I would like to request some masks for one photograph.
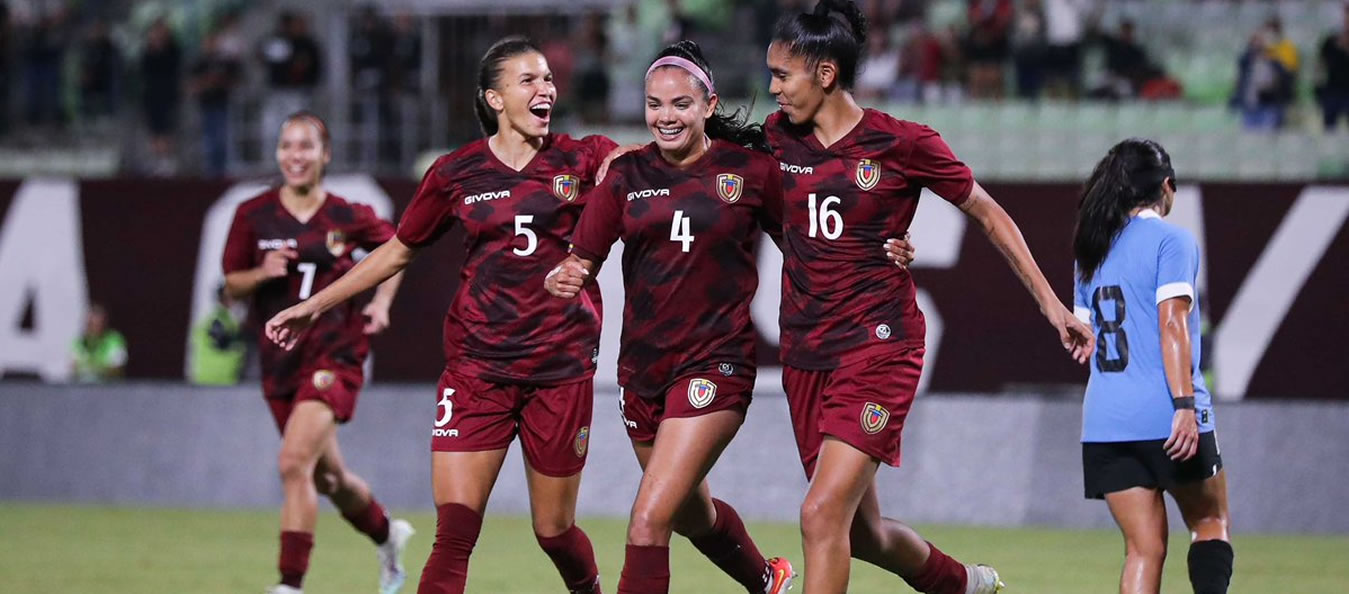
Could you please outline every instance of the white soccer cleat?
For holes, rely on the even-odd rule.
[[[976,565],[966,564],[967,582],[966,594],[996,594],[1007,587],[1001,580],[997,571],[992,567],[980,564]]]
[[[282,584],[278,584],[266,590],[265,594],[303,594],[302,590]]]
[[[380,571],[379,594],[397,594],[406,580],[406,576],[401,557],[407,542],[415,531],[407,520],[397,519],[390,520],[388,536],[385,543],[378,546],[377,553],[380,564]],[[297,590],[294,594],[299,594]]]
[[[797,575],[789,561],[784,558],[777,557],[766,560],[764,594],[781,594],[790,590]]]

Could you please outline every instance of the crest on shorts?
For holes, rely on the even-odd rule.
[[[589,428],[588,426],[580,428],[574,440],[574,450],[577,457],[584,457],[588,448]]]
[[[878,164],[869,159],[861,159],[858,164],[855,173],[855,181],[858,187],[864,191],[868,191],[874,188],[878,183],[880,176],[880,168]]]
[[[688,389],[688,398],[691,405],[695,408],[701,409],[709,405],[715,396],[717,387],[715,383],[705,379],[698,378],[690,381]]]
[[[560,174],[553,177],[553,192],[555,196],[567,202],[572,202],[578,197],[580,184],[579,180],[576,176],[567,174]]]
[[[321,390],[325,390],[332,386],[335,380],[335,374],[332,370],[317,370],[312,376],[312,383],[315,389]]]
[[[331,230],[327,232],[325,243],[328,251],[335,257],[341,257],[345,252],[346,248],[345,233],[341,230]]]
[[[861,425],[864,431],[868,434],[875,434],[881,431],[887,425],[890,414],[888,410],[879,404],[868,402],[863,408],[861,415]]]
[[[740,197],[743,191],[744,181],[742,177],[735,174],[724,173],[717,176],[717,191],[720,198],[728,203],[735,203]]]

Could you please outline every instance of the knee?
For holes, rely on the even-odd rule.
[[[836,536],[840,533],[840,528],[845,527],[842,502],[830,497],[808,494],[801,507],[800,514],[800,520],[803,538],[809,542]]]
[[[533,524],[533,531],[538,539],[545,539],[554,538],[568,531],[574,524],[574,517],[570,514],[555,513],[551,514],[537,514],[532,518]]]
[[[1152,563],[1163,563],[1167,552],[1167,542],[1165,537],[1151,536],[1147,537],[1131,538],[1126,540],[1126,556]]]
[[[278,468],[282,482],[309,481],[312,473],[314,462],[300,453],[283,448],[278,457]]]
[[[1190,521],[1191,536],[1193,541],[1214,540],[1228,540],[1228,518],[1226,513],[1215,511],[1215,512],[1201,516]]]
[[[333,495],[341,491],[344,484],[342,474],[336,471],[328,470],[321,468],[316,468],[312,475],[314,484],[318,493],[327,496]]]
[[[628,538],[629,544],[640,545],[659,545],[667,543],[672,530],[672,519],[667,514],[661,513],[654,506],[639,500],[634,506],[629,523]]]

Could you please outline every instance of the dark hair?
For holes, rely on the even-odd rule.
[[[767,153],[772,151],[767,143],[766,136],[760,124],[749,122],[752,103],[749,108],[740,108],[731,113],[724,113],[719,104],[715,113],[707,119],[704,131],[709,138],[724,140],[740,146]],[[715,84],[715,79],[698,45],[694,41],[682,40],[660,51],[656,59],[672,56],[683,58],[692,62]],[[710,90],[694,77],[690,76],[698,87],[702,89],[705,98],[710,98]]]
[[[303,122],[311,124],[316,128],[325,149],[331,149],[331,144],[330,133],[327,125],[323,118],[313,112],[306,110],[302,110],[293,113],[286,117],[278,131],[278,135],[288,125],[294,122]]]
[[[1169,155],[1161,145],[1151,140],[1131,138],[1120,142],[1098,163],[1083,189],[1079,204],[1077,221],[1074,233],[1073,248],[1080,278],[1085,282],[1089,282],[1104,260],[1114,240],[1129,221],[1130,214],[1134,209],[1155,204],[1162,200],[1163,182],[1171,177],[1174,192],[1174,172]]]
[[[786,45],[792,54],[805,57],[812,68],[822,60],[833,60],[838,66],[838,83],[842,89],[852,90],[866,45],[867,35],[867,21],[861,9],[851,0],[819,0],[812,13],[802,13],[784,16],[776,25],[772,40]]]
[[[496,41],[482,57],[478,73],[478,82],[475,99],[475,111],[484,134],[490,136],[496,133],[498,129],[497,114],[485,100],[485,90],[494,89],[499,85],[504,62],[518,55],[529,53],[541,53],[537,46],[530,40],[522,36],[509,36]]]

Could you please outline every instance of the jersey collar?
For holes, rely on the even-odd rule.
[[[1149,208],[1140,210],[1136,217],[1146,219],[1162,219],[1161,215],[1154,210]]]

